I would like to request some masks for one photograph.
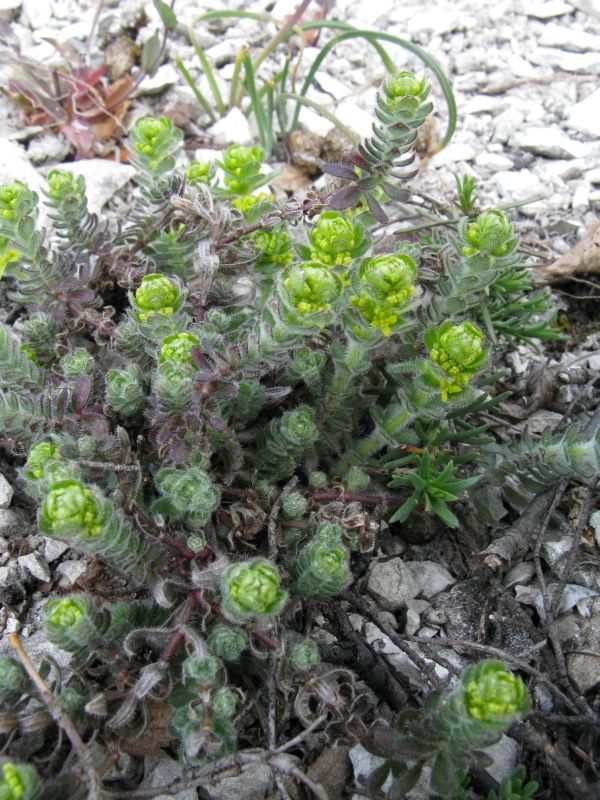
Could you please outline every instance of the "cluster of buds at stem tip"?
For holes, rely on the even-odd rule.
[[[521,679],[507,670],[501,662],[488,660],[480,662],[466,670],[461,681],[460,690],[467,715],[490,730],[501,731],[528,712],[529,702],[527,688]]]
[[[31,448],[27,459],[21,471],[22,477],[30,481],[39,481],[46,476],[53,476],[57,473],[54,467],[59,466],[60,468],[61,457],[58,445],[50,441],[43,441],[38,443]],[[59,478],[54,478],[55,482]]]
[[[216,170],[213,162],[206,162],[192,161],[188,166],[186,174],[188,182],[193,186],[203,183],[206,184],[210,184],[214,177]]]
[[[36,207],[38,199],[36,194],[32,191],[20,180],[15,180],[8,184],[0,185],[0,233],[7,223],[12,223],[16,226],[22,218],[29,216]]]
[[[154,481],[156,487],[162,496],[154,502],[152,508],[153,512],[169,515],[173,520],[181,520],[191,529],[199,528],[207,523],[220,501],[220,492],[206,472],[197,466],[190,466],[186,468],[163,468],[156,475]]]
[[[459,233],[464,243],[461,249],[462,254],[468,257],[480,254],[494,258],[500,258],[511,254],[518,245],[518,237],[514,233],[511,224],[500,211],[495,209],[481,213],[473,223],[466,218],[462,219],[459,225]]]
[[[183,137],[181,132],[174,125],[172,121],[166,118],[141,117],[137,119],[129,137],[130,161],[142,172],[158,176],[173,169],[175,162],[175,156],[179,149]]]
[[[284,231],[274,230],[270,231],[264,230],[259,230],[251,233],[251,239],[256,249],[258,256],[254,264],[255,269],[262,273],[268,273],[280,268],[288,266],[294,259],[294,253],[288,238],[288,234]]]
[[[102,641],[102,636],[108,628],[110,621],[110,617],[107,611],[97,612],[90,598],[85,595],[75,595],[65,598],[54,598],[49,600],[44,607],[44,620],[48,639],[59,647],[69,652],[78,653],[91,650],[98,647]]]
[[[227,188],[231,193],[244,195],[250,193],[256,186],[261,184],[260,174],[265,155],[263,150],[258,146],[248,147],[241,145],[232,145],[224,151],[220,165],[226,174],[224,181]]]
[[[316,415],[314,409],[307,405],[301,405],[294,409],[284,412],[282,416],[270,422],[263,440],[261,449],[258,455],[258,466],[261,477],[270,477],[276,480],[289,476],[296,470],[299,460],[319,438],[319,431],[316,424]]]
[[[316,224],[309,234],[309,238],[312,245],[311,258],[330,266],[343,265],[349,265],[353,259],[363,254],[370,244],[361,225],[354,223],[348,216],[337,211],[327,211],[320,214]]]
[[[425,375],[426,382],[440,389],[443,401],[447,401],[450,394],[460,393],[476,373],[486,362],[488,355],[483,345],[483,334],[476,325],[466,322],[454,325],[451,321],[446,321],[437,330],[432,328],[425,334],[425,343],[429,351],[430,361],[441,369],[441,376],[430,372]]]
[[[142,280],[141,284],[135,292],[131,299],[134,316],[139,322],[146,322],[152,317],[158,315],[170,317],[180,308],[183,302],[182,292],[174,282],[161,273],[146,275]]]
[[[384,80],[382,87],[382,91],[387,110],[409,114],[414,113],[419,110],[420,105],[426,100],[430,92],[430,88],[425,79],[419,78],[409,71],[401,71],[394,74],[388,74]]]
[[[357,308],[364,319],[372,326],[378,329],[388,337],[401,321],[401,315],[415,291],[415,283],[417,276],[417,268],[414,260],[405,254],[398,253],[372,257],[362,263],[353,282],[353,287],[357,293],[349,299],[351,304]]]
[[[186,365],[191,367],[195,365],[192,353],[192,347],[200,348],[200,340],[195,336],[188,332],[183,332],[172,334],[164,338],[160,350],[160,363],[169,362],[181,365]]]
[[[40,786],[40,780],[36,770],[33,766],[22,764],[15,764],[9,761],[5,761],[0,768],[0,800],[34,800]]]
[[[279,313],[282,323],[294,327],[312,327],[321,328],[330,323],[333,317],[332,307],[341,295],[343,286],[340,278],[318,262],[311,261],[292,266],[284,275],[278,292],[279,300]]]
[[[0,656],[0,702],[13,703],[20,699],[28,685],[28,679],[24,669],[21,664],[14,659],[6,656]]]
[[[265,558],[256,558],[249,561],[232,565],[227,569],[222,582],[222,610],[225,616],[235,621],[241,621],[255,617],[275,615],[280,612],[287,601],[288,595],[281,587],[281,578],[277,567]]]

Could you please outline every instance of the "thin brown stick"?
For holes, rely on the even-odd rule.
[[[25,670],[37,689],[41,700],[48,710],[54,720],[65,733],[78,757],[88,779],[88,791],[87,796],[88,800],[100,800],[103,794],[101,780],[94,764],[92,754],[81,738],[75,726],[67,714],[61,702],[49,689],[23,648],[21,641],[16,633],[10,633],[8,637],[9,643],[15,651]]]

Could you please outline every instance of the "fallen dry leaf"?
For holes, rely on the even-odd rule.
[[[538,276],[544,280],[549,282],[565,280],[571,276],[582,273],[600,273],[600,222],[592,226],[584,238],[570,250],[552,263],[537,270]]]

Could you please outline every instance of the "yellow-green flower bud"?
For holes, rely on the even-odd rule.
[[[51,199],[56,200],[75,202],[85,197],[85,180],[83,176],[75,176],[72,172],[56,169],[50,171],[47,177],[48,191],[48,195]]]
[[[341,282],[339,278],[317,262],[306,262],[290,269],[283,280],[283,286],[286,291],[286,299],[303,317],[331,310],[332,304],[339,296],[341,292]]]
[[[283,231],[272,231],[260,230],[254,232],[251,237],[253,241],[259,256],[255,263],[255,267],[260,270],[266,267],[284,267],[291,263],[294,259],[294,253],[289,242],[287,233]]]
[[[20,254],[10,246],[8,238],[4,237],[0,237],[0,277],[1,279],[7,266],[12,263],[17,263],[20,258]]]
[[[467,669],[464,674],[461,683],[465,708],[470,717],[488,726],[503,729],[526,714],[529,708],[529,700],[526,686],[520,678],[508,671],[502,662],[487,660],[479,663]]]
[[[236,198],[231,201],[231,205],[243,213],[246,213],[259,204],[274,200],[274,195],[269,193],[261,192],[257,194],[250,194]],[[232,192],[236,190],[241,191],[244,187],[241,181],[234,179],[225,179],[225,182]]]
[[[400,110],[406,114],[415,113],[421,104],[428,96],[430,89],[425,79],[419,79],[412,73],[408,71],[401,71],[394,74],[389,74],[385,79],[382,88],[386,103],[389,110]]]
[[[137,319],[141,322],[146,322],[151,316],[156,315],[171,316],[181,306],[182,300],[180,290],[164,274],[156,273],[144,277],[140,286],[136,291],[132,301]]]
[[[415,290],[415,283],[417,276],[417,268],[415,262],[407,255],[398,253],[377,256],[364,262],[358,270],[358,280],[353,283],[361,288],[358,294],[351,297],[350,302],[372,326],[380,329],[387,337],[400,320],[402,311]]]
[[[33,192],[20,180],[15,180],[8,184],[0,185],[0,217],[9,222],[19,222],[22,217],[27,216],[32,212],[37,203],[37,195]]]
[[[58,446],[51,442],[39,442],[32,447],[29,453],[28,458],[24,466],[24,476],[30,480],[38,480],[43,477],[46,466],[50,463],[59,461],[61,458]]]
[[[181,144],[182,134],[174,125],[172,121],[164,117],[157,118],[149,117],[143,117],[137,119],[131,132],[129,141],[131,153],[130,159],[140,171],[153,175],[161,175],[173,168],[175,164],[175,155]]]
[[[188,181],[192,186],[200,183],[209,183],[214,175],[215,170],[212,162],[206,162],[192,161],[187,169],[187,177]]]
[[[53,485],[43,502],[39,523],[41,531],[46,534],[62,537],[74,535],[79,535],[87,539],[98,536],[102,528],[99,509],[92,491],[76,480],[64,480]]]
[[[510,223],[500,211],[495,209],[484,212],[478,216],[475,222],[468,223],[468,220],[463,220],[459,229],[465,245],[462,249],[463,255],[470,256],[481,253],[494,257],[502,257],[513,251],[517,245],[517,241]]]
[[[32,800],[40,783],[39,777],[34,767],[26,764],[15,764],[11,762],[6,762],[1,766],[0,787],[0,800]]]
[[[366,243],[362,226],[354,223],[346,216],[334,210],[321,213],[315,226],[308,235],[312,245],[311,257],[328,265],[348,265],[359,254],[364,251]]]
[[[277,614],[283,607],[287,600],[287,594],[281,587],[281,580],[277,567],[264,558],[256,558],[249,561],[232,565],[225,574],[222,587],[223,601],[223,613],[233,619],[243,620],[255,616],[270,615]]]
[[[434,379],[440,387],[443,401],[448,399],[448,394],[461,392],[477,371],[484,363],[487,357],[486,351],[483,345],[483,334],[475,325],[466,322],[455,325],[450,321],[445,321],[438,330],[430,329],[425,336],[425,343],[429,351],[431,361],[438,366],[448,377],[448,381]]]
[[[200,340],[191,333],[183,332],[170,335],[164,338],[162,344],[160,352],[160,362],[164,362],[168,361],[183,365],[194,365],[195,363],[191,353],[193,347],[200,349]]]
[[[241,145],[232,145],[223,152],[223,164],[228,171],[235,174],[250,166],[260,167],[264,161],[264,151],[258,146],[248,147]]]
[[[82,594],[69,597],[50,599],[44,606],[44,621],[48,638],[52,642],[68,652],[77,653],[97,649],[109,624],[110,616],[107,611],[96,611],[90,598]]]

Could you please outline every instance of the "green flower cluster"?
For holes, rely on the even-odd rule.
[[[20,219],[29,215],[37,205],[37,195],[33,192],[20,180],[15,180],[10,183],[0,186],[0,219],[6,220],[7,222],[18,223]]]
[[[156,273],[145,276],[132,298],[132,304],[136,319],[141,322],[145,322],[154,315],[170,316],[178,310],[183,301],[180,290],[171,280],[161,273]]]
[[[491,257],[502,257],[508,255],[514,251],[518,244],[518,238],[514,234],[511,224],[499,210],[493,209],[480,214],[473,223],[464,218],[459,227],[459,232],[465,244],[462,248],[461,253],[468,257],[481,253]]]
[[[108,628],[111,619],[107,611],[97,612],[91,599],[85,595],[73,595],[69,597],[49,599],[44,608],[44,621],[48,638],[53,643],[65,650],[76,654],[99,649],[102,642],[102,637]]]
[[[189,165],[186,173],[188,182],[193,186],[202,183],[210,183],[215,174],[215,168],[213,162],[206,162],[192,161]]]
[[[222,607],[223,613],[232,620],[243,620],[256,616],[270,616],[278,613],[286,603],[288,595],[281,587],[281,578],[277,567],[264,558],[256,558],[249,561],[232,565],[225,574],[222,585],[222,594],[223,598]]]
[[[264,152],[259,146],[249,147],[241,145],[232,145],[224,151],[221,166],[227,174],[223,181],[230,192],[236,194],[248,194],[262,182],[259,178],[264,160]]]
[[[401,318],[401,314],[415,290],[415,283],[417,276],[417,268],[415,262],[407,255],[399,253],[377,256],[363,262],[358,271],[356,286],[361,288],[358,293],[350,298],[351,304],[357,308],[365,320],[372,326],[380,330],[388,337]]]
[[[313,408],[304,404],[298,406],[294,409],[284,412],[282,416],[271,421],[264,436],[259,458],[259,470],[261,476],[277,479],[291,475],[297,467],[298,461],[317,440],[320,435],[316,423],[316,416]]]
[[[461,392],[475,374],[484,364],[487,358],[487,352],[483,346],[483,334],[475,325],[466,322],[455,325],[450,321],[446,321],[437,329],[430,329],[425,336],[425,343],[429,351],[430,360],[440,368],[445,377],[440,377],[431,373],[426,376],[428,383],[439,387],[442,395],[442,400],[447,401],[450,394]]]
[[[294,259],[294,253],[290,243],[286,232],[282,231],[276,231],[258,230],[253,233],[251,237],[259,257],[254,263],[255,268],[261,272],[268,272],[278,268],[288,266]]]
[[[301,317],[309,317],[331,311],[333,304],[341,294],[342,286],[341,279],[317,262],[306,262],[290,268],[282,282],[285,292],[286,302],[295,309]],[[319,325],[324,325],[329,319],[328,314]]]
[[[40,782],[37,772],[33,766],[22,764],[15,764],[11,762],[6,762],[1,766],[0,787],[0,800],[32,800],[39,786]]]
[[[30,451],[26,462],[23,468],[23,476],[29,480],[39,480],[44,477],[48,465],[61,460],[59,449],[57,445],[49,441],[43,441],[33,446]]]
[[[501,662],[493,661],[482,661],[466,670],[461,681],[461,688],[464,705],[468,716],[492,728],[503,730],[514,721],[527,713],[529,706],[529,700],[526,686],[520,678],[509,672]]]
[[[342,529],[338,525],[324,524],[318,530],[313,539],[300,553],[294,566],[295,586],[296,591],[304,596],[325,599],[341,592],[351,581],[350,559],[348,551],[341,541]]]
[[[178,151],[182,138],[182,133],[174,125],[172,121],[164,117],[157,118],[147,116],[137,119],[130,135],[131,161],[143,172],[158,176],[172,169],[175,163],[174,154]]]
[[[159,362],[171,362],[185,366],[193,366],[195,363],[191,353],[193,347],[200,349],[200,340],[193,334],[185,332],[170,335],[164,338],[161,346]]]
[[[73,535],[77,535],[87,539],[99,536],[102,529],[102,522],[99,508],[93,492],[76,480],[66,480],[55,483],[44,499],[41,511],[39,523],[41,531],[48,535],[68,538]]]
[[[349,265],[353,259],[362,254],[368,246],[368,241],[361,226],[352,222],[348,216],[336,211],[327,211],[321,213],[314,228],[310,231],[309,236],[312,245],[311,258],[331,266],[340,265]]]
[[[382,89],[388,109],[410,113],[413,109],[418,110],[420,105],[429,96],[430,88],[425,79],[419,79],[412,73],[408,71],[401,71],[394,74],[388,74],[383,83]]]
[[[77,204],[85,199],[85,179],[81,176],[75,176],[72,172],[55,169],[50,171],[47,177],[48,195],[50,199]]]

